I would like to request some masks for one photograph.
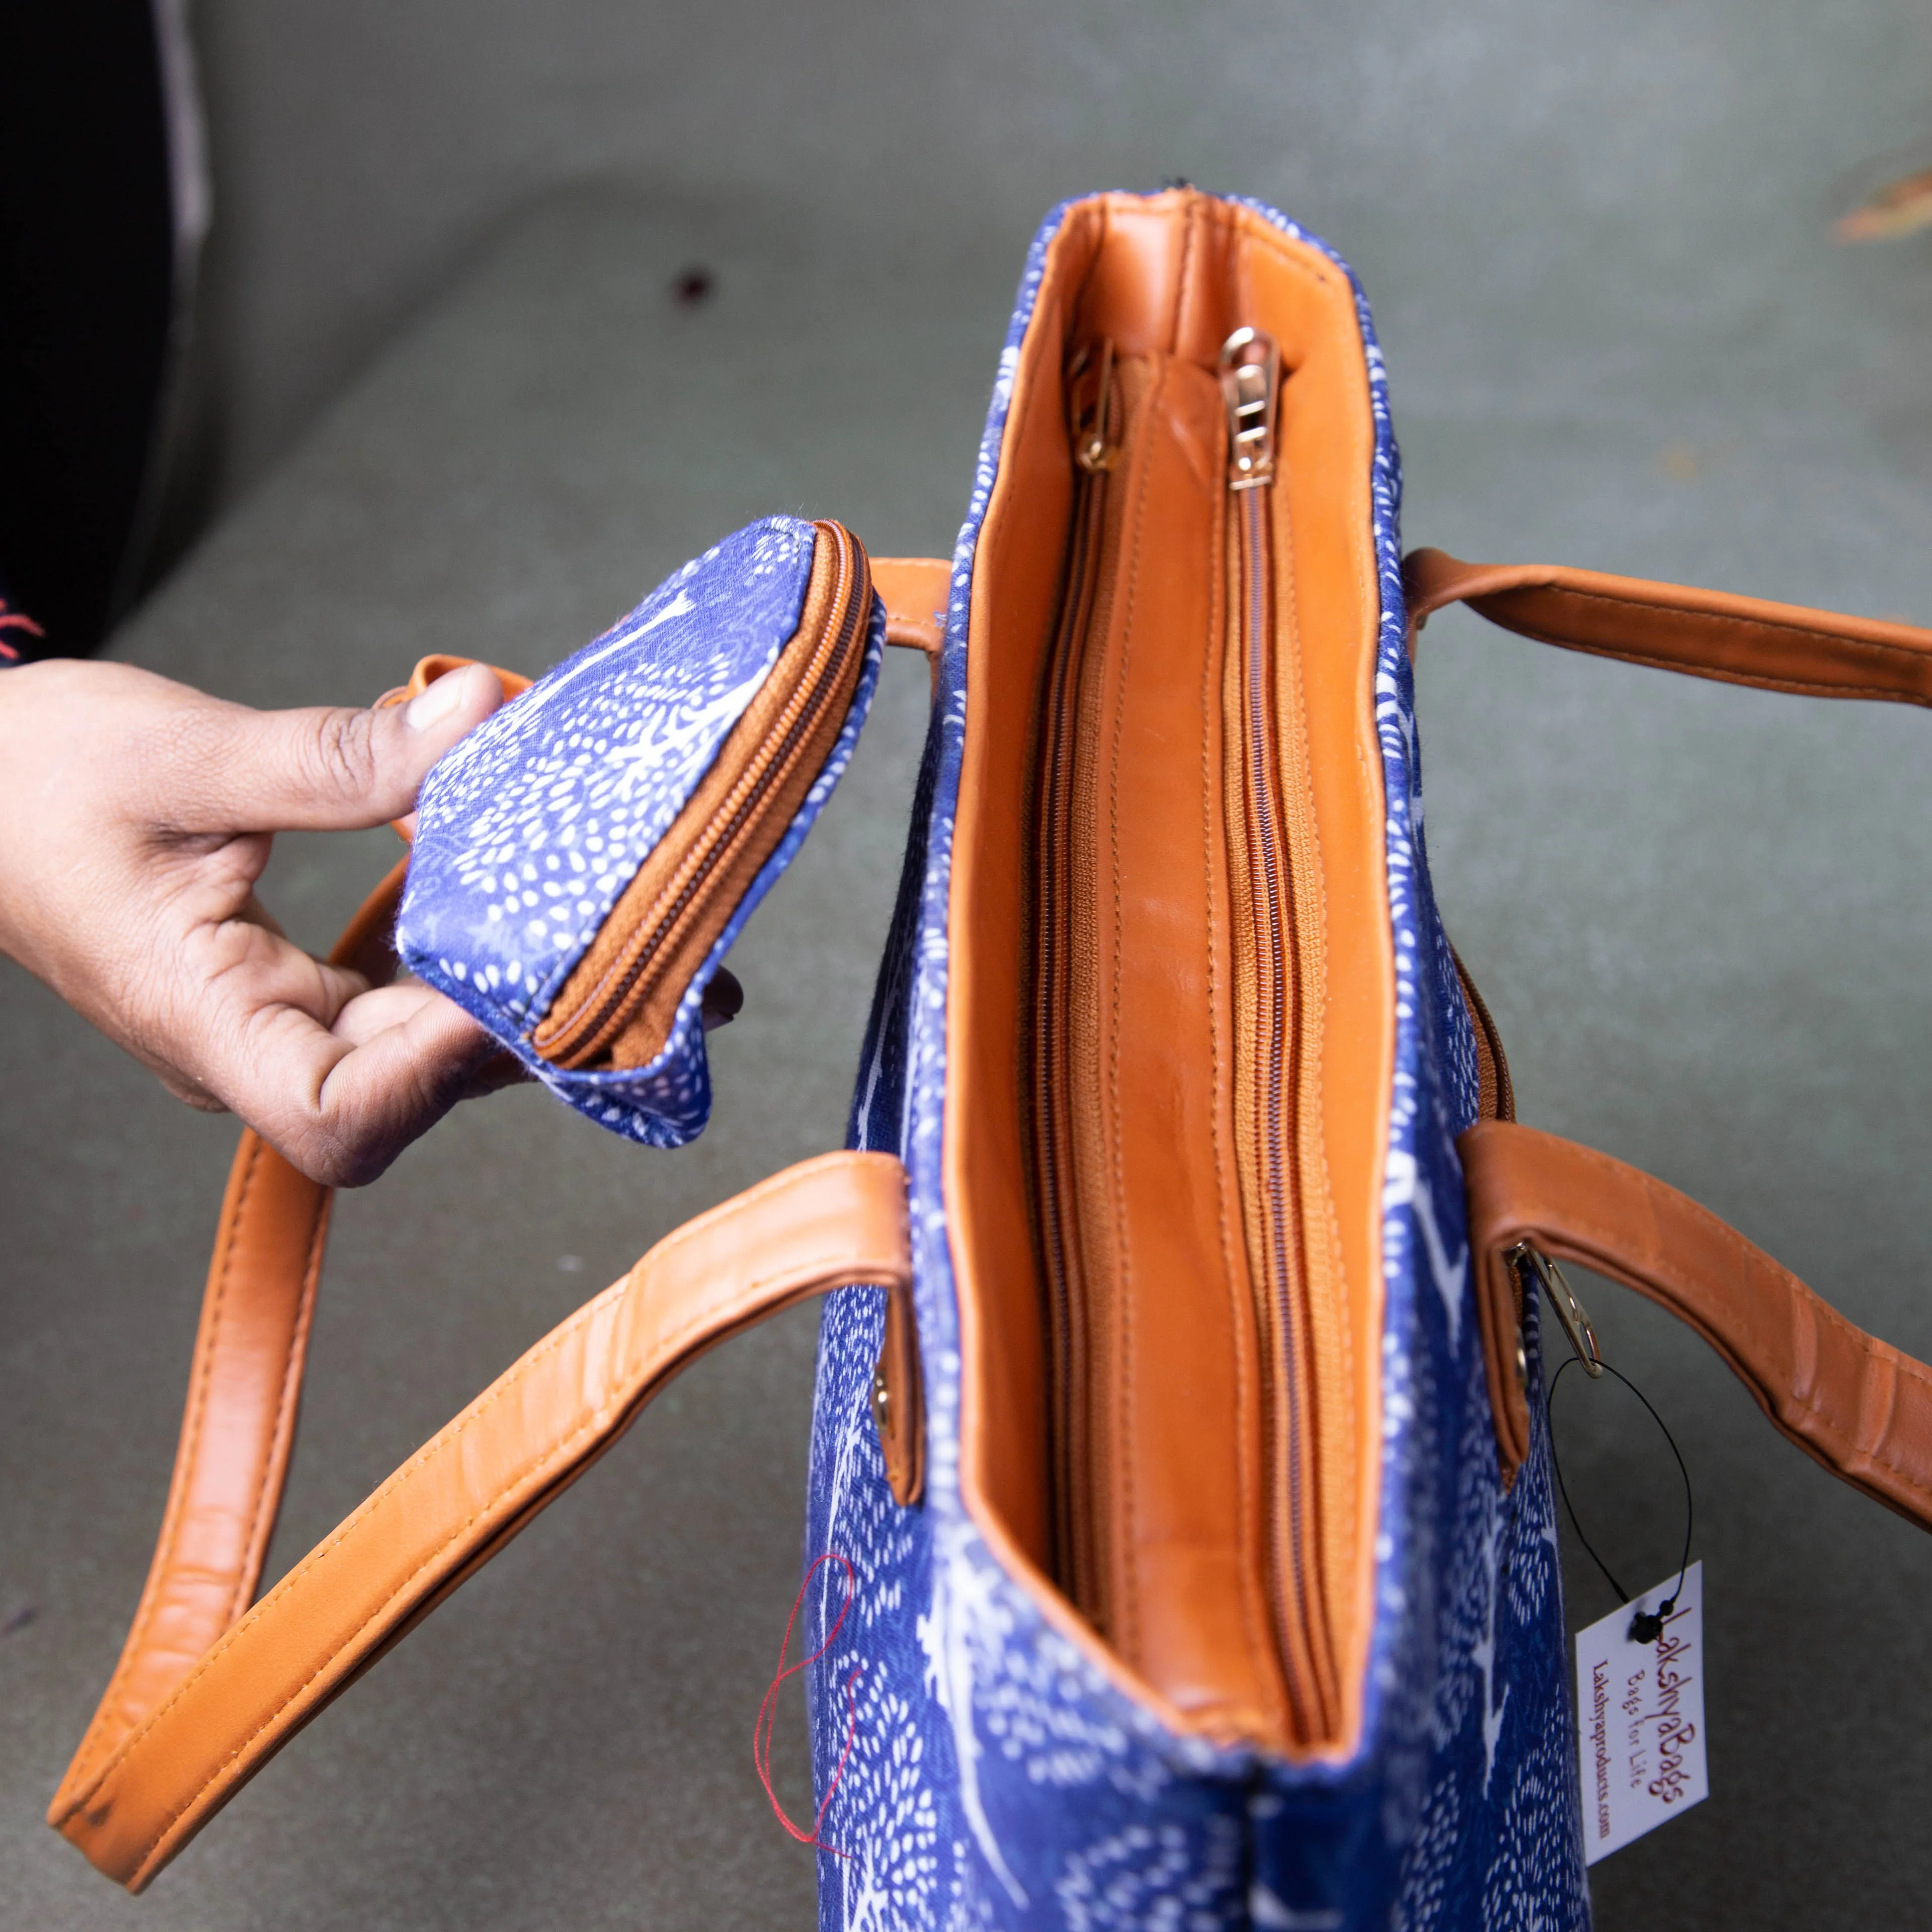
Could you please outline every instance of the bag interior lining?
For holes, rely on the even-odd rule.
[[[1294,1750],[1265,1694],[1250,1695],[1253,1579],[1222,1562],[1214,1525],[1252,1523],[1255,1461],[1237,1438],[1252,1426],[1162,1382],[1163,1364],[1130,1361],[1121,1448],[1156,1484],[1175,1456],[1198,1460],[1217,1496],[1203,1546],[1162,1552],[1165,1519],[1154,1498],[1145,1574],[1152,1580],[1103,1642],[1054,1583],[1048,1430],[1048,1364],[1027,1153],[1028,1086],[1022,1041],[1031,928],[1028,885],[1042,663],[1053,634],[1073,494],[1063,370],[1078,343],[1106,336],[1120,356],[1150,358],[1162,370],[1184,442],[1228,332],[1246,322],[1278,339],[1286,372],[1278,428],[1284,476],[1274,494],[1280,705],[1295,742],[1310,824],[1296,895],[1318,917],[1299,1138],[1314,1204],[1304,1218],[1334,1358],[1324,1416],[1318,1533],[1323,1596],[1335,1636],[1340,1706],[1317,1750],[1344,1753],[1358,1733],[1372,1601],[1372,1545],[1380,1486],[1381,1182],[1392,1071],[1394,994],[1373,678],[1380,603],[1370,499],[1375,430],[1354,290],[1338,266],[1250,210],[1178,190],[1155,197],[1100,196],[1070,209],[1050,251],[1016,374],[998,478],[978,546],[971,621],[966,754],[954,839],[946,1166],[962,1342],[962,1499],[998,1550],[1032,1582],[1053,1620],[1174,1725]],[[1238,1392],[1255,1372],[1234,1296],[1174,1284],[1228,1361],[1219,1386]],[[1167,519],[1144,527],[1135,566],[1156,605],[1162,574],[1216,572],[1216,543],[1160,542]],[[1201,1052],[1218,1057],[1232,1024],[1226,974],[1210,964]],[[1174,758],[1212,768],[1218,748],[1214,718],[1179,718]],[[1181,638],[1136,616],[1133,649],[1202,652],[1221,619]],[[1204,1188],[1226,1153],[1210,1132],[1170,1150]],[[1196,664],[1202,709],[1211,713],[1210,663]],[[1204,504],[1222,488],[1218,470],[1202,477]]]

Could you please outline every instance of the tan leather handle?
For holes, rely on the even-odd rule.
[[[1695,1329],[1741,1378],[1776,1428],[1837,1476],[1924,1527],[1932,1528],[1932,1370],[1850,1323],[1796,1276],[1707,1209],[1652,1176],[1604,1154],[1510,1121],[1483,1120],[1460,1136],[1481,1330],[1504,1474],[1512,1476],[1528,1453],[1529,1423],[1525,1390],[1516,1370],[1521,1288],[1510,1253],[1521,1242],[1618,1281],[1662,1306]]]
[[[875,593],[887,610],[886,636],[888,643],[920,649],[935,658],[943,650],[946,612],[950,598],[951,564],[948,560],[926,558],[872,558],[870,562]]]
[[[904,1171],[889,1154],[842,1152],[795,1166],[682,1227],[535,1347],[402,1467],[185,1672],[154,1708],[130,1727],[104,1712],[117,1734],[70,1770],[49,1816],[101,1870],[138,1892],[283,1743],[502,1546],[611,1445],[650,1398],[683,1367],[718,1342],[804,1297],[856,1282],[908,1292],[910,1270]]]
[[[328,1226],[332,1191],[306,1178],[250,1129],[242,1134],[223,1204],[190,1376],[189,1392],[164,1521],[149,1574],[120,1660],[69,1774],[84,1778],[128,1731],[143,1719],[252,1600],[286,1478],[310,1324]],[[330,956],[381,984],[394,975],[389,939],[407,866],[400,862],[366,900]]]
[[[1714,680],[1810,695],[1932,704],[1932,631],[1713,592],[1562,567],[1468,564],[1438,550],[1418,549],[1405,560],[1404,574],[1411,620],[1411,643],[1432,614],[1451,602],[1464,602],[1501,626],[1548,644]]]

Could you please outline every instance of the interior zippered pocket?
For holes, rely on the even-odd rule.
[[[642,1066],[664,1048],[684,992],[800,807],[842,729],[861,673],[873,593],[864,549],[841,525],[820,521],[798,629],[720,748],[710,771],[620,896],[591,945],[556,993],[531,1043],[550,1064],[573,1070]]]
[[[1280,359],[1269,338],[1244,329],[1229,339],[1216,372],[1163,355],[1121,356],[1103,339],[1076,350],[1065,374],[1072,494],[1058,612],[1042,664],[1036,712],[1026,1064],[1032,1199],[1046,1336],[1049,1528],[1057,1580],[1093,1627],[1166,1692],[1220,1729],[1312,1745],[1334,1735],[1340,1712],[1323,1569],[1320,1388],[1334,1378],[1333,1327],[1315,1306],[1326,1276],[1304,1240],[1312,1186],[1304,1149],[1303,1031],[1319,940],[1297,904],[1296,855],[1310,838],[1303,772],[1283,728],[1275,590],[1280,506],[1274,488]],[[1173,1200],[1122,1185],[1122,1148],[1172,1090],[1204,1086],[1231,1146],[1173,1147]],[[1173,973],[1220,1018],[1161,1037],[1123,1020],[1121,983],[1165,949]],[[1220,750],[1194,778],[1195,843],[1177,842],[1122,800],[1122,787],[1184,785],[1191,743]],[[1154,583],[1186,584],[1186,607],[1213,614],[1192,638],[1139,603]],[[1148,1446],[1180,1424],[1199,1468],[1193,1490],[1163,1480]],[[1202,1181],[1220,1160],[1220,1240],[1202,1238]],[[1210,511],[1193,478],[1226,479]],[[1172,861],[1188,848],[1197,855],[1185,877]],[[1161,506],[1191,503],[1184,526]]]

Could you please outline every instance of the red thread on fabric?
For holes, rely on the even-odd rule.
[[[838,1552],[827,1552],[816,1558],[806,1572],[788,1619],[775,1676],[762,1700],[754,1724],[753,1741],[754,1766],[778,1820],[794,1840],[844,1859],[850,1854],[825,1842],[820,1834],[825,1816],[845,1773],[856,1738],[856,1710],[854,1685],[863,1666],[855,1666],[844,1682],[848,1702],[848,1726],[844,1745],[808,1832],[793,1822],[782,1808],[773,1788],[770,1766],[771,1748],[779,1694],[784,1682],[823,1657],[833,1644],[856,1593],[856,1576],[850,1561]],[[784,1662],[794,1627],[814,1575],[826,1563],[837,1563],[846,1574],[846,1598],[819,1649],[789,1666]]]

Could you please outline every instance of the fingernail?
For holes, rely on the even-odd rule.
[[[404,715],[408,728],[413,731],[422,731],[446,716],[458,704],[464,673],[460,670],[446,672],[410,701]]]

